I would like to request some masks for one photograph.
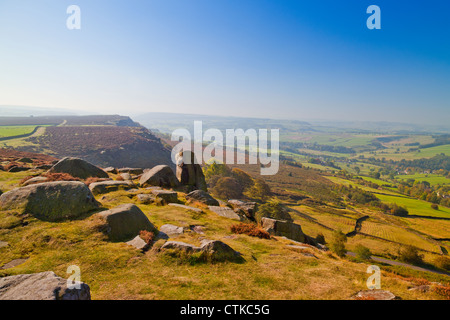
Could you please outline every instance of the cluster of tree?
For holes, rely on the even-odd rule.
[[[259,206],[258,211],[255,216],[258,223],[259,222],[260,222],[263,217],[268,218],[279,220],[282,220],[293,221],[287,209],[282,203],[277,200],[271,200],[266,203]]]
[[[431,136],[436,140],[432,143],[426,144],[425,145],[421,145],[420,148],[428,148],[437,146],[450,144],[450,134],[444,134],[442,135],[437,135]]]
[[[321,145],[317,143],[307,144],[308,143],[298,142],[282,142],[280,146],[290,148],[297,149],[307,149],[321,151],[337,153],[349,154],[353,154],[356,152],[352,148],[341,146]]]
[[[438,185],[432,186],[429,182],[425,181],[417,181],[413,179],[408,179],[408,180],[400,182],[398,186],[398,191],[406,195],[422,200],[430,202],[434,204],[440,204],[444,206],[450,207],[450,197],[445,196],[450,192],[450,186],[442,186]]]
[[[244,197],[244,195],[252,199],[264,201],[271,196],[271,192],[270,188],[264,180],[260,179],[253,179],[249,174],[242,170],[237,168],[232,169],[225,165],[214,162],[211,164],[206,166],[204,169],[205,178],[209,188],[213,194],[222,199],[240,199]]]
[[[334,163],[333,161],[329,160],[323,160],[319,158],[310,158],[309,160],[308,158],[308,163],[321,165],[333,168],[340,170],[341,168]]]

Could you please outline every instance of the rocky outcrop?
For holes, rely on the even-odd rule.
[[[142,187],[151,186],[157,186],[161,187],[170,188],[176,187],[180,184],[175,175],[170,167],[166,165],[158,165],[143,174],[140,179],[140,184]]]
[[[195,190],[186,195],[186,199],[191,201],[195,201],[206,204],[206,205],[211,206],[219,206],[219,202],[206,192],[202,190]]]
[[[68,288],[68,280],[58,277],[54,272],[41,272],[43,273],[29,274],[25,274],[0,278],[0,300],[89,300],[91,299],[89,286],[84,283],[77,283],[80,287],[79,289],[75,288]]]
[[[195,154],[190,151],[184,151],[176,155],[176,176],[181,185],[185,185],[191,187],[191,190],[196,189],[200,190],[207,191],[207,186],[204,174],[200,165],[195,162]]]
[[[104,181],[92,183],[89,186],[89,188],[94,195],[107,193],[119,190],[125,190],[130,189],[134,187],[134,184],[130,181],[114,181],[110,180],[108,181]]]
[[[261,225],[264,230],[273,235],[278,236],[283,236],[289,239],[296,241],[305,243],[306,239],[305,235],[302,231],[301,226],[292,222],[283,220],[277,220],[263,217],[261,220]]]
[[[152,194],[156,196],[156,198],[158,198],[164,201],[164,203],[168,204],[169,203],[174,203],[178,202],[178,197],[177,192],[173,191],[163,190],[152,190]]]
[[[23,183],[23,186],[26,186],[34,184],[46,182],[48,179],[48,178],[40,176],[36,177],[35,177],[28,180]]]
[[[209,209],[213,212],[223,217],[230,219],[241,221],[245,221],[246,219],[242,216],[238,214],[232,209],[228,207],[213,206],[209,206]]]
[[[195,246],[183,242],[173,241],[169,241],[164,244],[160,249],[165,250],[170,249],[176,251],[181,251],[190,254],[198,252],[201,252],[201,259],[205,261],[213,262],[234,261],[242,260],[241,254],[236,251],[222,241],[214,240],[203,240],[200,247]]]
[[[137,197],[138,201],[142,204],[150,204],[154,202],[156,198],[156,196],[151,194],[138,194]]]
[[[99,208],[99,204],[95,199],[88,187],[83,182],[61,181],[55,182],[47,182],[14,189],[1,195],[0,198],[0,210],[10,210],[14,209],[19,211],[19,213],[29,213],[39,219],[49,221],[57,221],[72,218],[76,218],[86,213]]]
[[[123,204],[113,209],[99,213],[100,217],[105,221],[106,230],[105,230],[109,237],[113,241],[127,241],[136,237],[143,230],[149,231],[157,234],[158,232],[154,225],[149,220],[145,214],[135,205],[131,204]]]
[[[133,239],[127,242],[125,242],[129,245],[134,247],[139,250],[145,251],[149,248],[149,244],[147,243],[138,235]]]
[[[107,173],[101,169],[84,160],[77,158],[66,157],[61,160],[52,167],[48,172],[51,173],[65,173],[69,174],[74,177],[82,179],[86,179],[90,177],[105,178],[109,177]]]
[[[234,200],[228,200],[228,204],[231,205],[235,212],[241,215],[242,215],[246,216],[249,220],[254,221],[256,220],[255,215],[257,207],[257,203],[255,202],[245,202],[240,200],[236,200],[232,199]]]
[[[127,173],[131,175],[139,175],[144,173],[144,170],[141,168],[121,168],[116,171],[119,173]]]

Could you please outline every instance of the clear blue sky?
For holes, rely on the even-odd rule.
[[[106,113],[134,114],[150,111],[297,119],[378,120],[446,124],[450,123],[450,1],[440,0],[416,1],[347,0],[343,1],[243,0],[152,0],[142,1],[70,0],[0,0],[0,105],[17,105],[68,108]],[[366,26],[367,8],[371,3],[381,7],[382,30],[368,30]],[[66,25],[66,9],[71,3],[81,7],[81,30],[67,30]]]

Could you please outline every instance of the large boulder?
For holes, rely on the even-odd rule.
[[[209,206],[209,209],[213,212],[221,216],[226,218],[240,221],[244,221],[246,220],[244,216],[238,214],[232,209],[228,207],[213,206]]]
[[[201,243],[201,249],[203,253],[209,260],[216,261],[232,261],[241,259],[241,254],[233,249],[222,241],[214,240],[203,240]]]
[[[126,190],[131,188],[135,186],[134,185],[131,181],[114,181],[110,180],[108,181],[104,181],[92,183],[89,186],[89,188],[94,195],[107,193],[110,192],[120,190]]]
[[[51,173],[65,173],[69,174],[74,177],[82,179],[86,179],[90,177],[105,178],[109,177],[107,173],[101,169],[84,160],[78,158],[66,157],[61,160],[54,165],[48,172]]]
[[[255,214],[257,207],[257,203],[255,202],[245,202],[240,200],[236,200],[232,199],[234,200],[228,200],[228,204],[231,205],[235,212],[239,214],[244,215],[250,220],[255,221]]]
[[[140,184],[142,187],[149,186],[156,186],[168,188],[178,187],[179,183],[175,175],[170,167],[166,165],[158,165],[143,174],[140,179]]]
[[[95,199],[88,187],[83,182],[69,181],[58,181],[43,183],[17,188],[5,193],[0,196],[0,210],[19,210],[20,213],[29,213],[39,219],[49,221],[55,221],[78,217],[88,212],[99,208],[99,204]]]
[[[289,239],[300,242],[305,243],[306,241],[306,236],[302,231],[301,226],[292,222],[283,220],[277,220],[263,217],[261,220],[261,225],[264,230],[273,235],[278,236],[283,236]]]
[[[84,283],[76,283],[79,285],[79,289],[75,288],[68,288],[68,280],[58,277],[54,272],[41,272],[43,273],[29,274],[25,274],[0,278],[0,300],[89,300],[91,299],[89,286]]]
[[[352,299],[357,300],[400,300],[400,298],[395,295],[391,292],[390,291],[375,289],[377,290],[365,290],[357,292],[352,298]]]
[[[177,154],[175,159],[177,164],[176,171],[176,176],[181,185],[185,185],[191,187],[191,189],[197,189],[207,191],[207,186],[205,178],[201,166],[197,163],[195,163],[195,154],[190,151],[185,151]]]
[[[106,227],[106,232],[112,241],[127,241],[132,239],[139,235],[140,231],[144,230],[152,232],[156,234],[159,233],[155,226],[151,223],[147,217],[136,205],[130,204],[123,204],[113,209],[99,213],[100,217],[105,221]]]
[[[206,204],[206,205],[211,206],[219,206],[219,202],[206,192],[202,190],[195,190],[186,195],[186,199],[188,200],[195,201]]]
[[[177,192],[173,191],[165,190],[152,190],[152,194],[156,196],[156,198],[158,198],[164,201],[164,203],[168,204],[169,203],[177,203],[178,201],[178,196]]]

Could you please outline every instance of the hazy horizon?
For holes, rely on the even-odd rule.
[[[75,4],[81,8],[81,30],[66,29],[67,7],[74,3],[67,1],[54,2],[25,0],[20,2],[7,0],[0,3],[0,39],[5,49],[0,52],[0,105],[16,105],[77,110],[89,113],[135,115],[151,112],[160,112],[275,119],[293,119],[303,121],[362,121],[441,125],[450,124],[450,46],[447,40],[450,28],[445,22],[450,4],[435,0],[424,3],[379,0],[375,4],[381,7],[382,30],[370,30],[366,28],[367,8],[373,2],[352,0],[343,5],[330,0],[317,3],[291,1],[220,0],[216,1],[197,0],[192,3],[172,0],[122,2],[78,0]]]

